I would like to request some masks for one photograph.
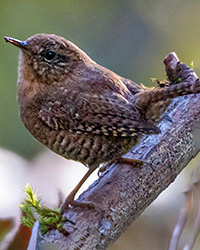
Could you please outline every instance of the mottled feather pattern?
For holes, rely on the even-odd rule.
[[[51,99],[51,106],[49,109],[49,103],[43,103],[40,113],[41,120],[55,130],[59,129],[85,133],[90,133],[109,136],[109,135],[122,137],[139,135],[140,134],[153,134],[161,132],[154,124],[148,122],[141,118],[137,109],[121,96],[117,95],[109,96],[83,94],[79,94],[77,97],[76,93],[71,92],[64,98],[63,102],[53,104]],[[59,99],[62,100],[63,96]]]

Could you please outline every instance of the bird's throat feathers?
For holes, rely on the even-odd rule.
[[[39,84],[39,83],[35,77],[32,67],[31,67],[24,61],[26,60],[24,52],[20,51],[19,54],[18,73],[17,87],[18,95],[18,100],[20,107],[26,103],[30,103],[31,100],[40,92],[43,85]]]

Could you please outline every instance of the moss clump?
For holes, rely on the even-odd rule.
[[[22,224],[30,228],[32,228],[35,222],[38,221],[40,222],[41,233],[44,234],[51,230],[55,230],[56,229],[63,233],[63,232],[68,233],[63,229],[63,225],[66,220],[65,218],[61,216],[59,207],[52,210],[52,209],[48,208],[41,204],[41,199],[37,197],[36,193],[34,193],[32,188],[30,184],[26,184],[24,190],[26,197],[20,205],[20,207],[25,214],[25,216],[22,216],[21,221]]]

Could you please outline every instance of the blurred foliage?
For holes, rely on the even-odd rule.
[[[194,60],[195,72],[199,72],[200,56],[199,41],[200,31],[199,27],[200,21],[199,11],[200,1],[177,0],[173,1],[158,0],[150,1],[139,0],[129,1],[93,1],[89,0],[63,1],[59,0],[55,1],[23,0],[17,2],[13,0],[8,1],[0,0],[0,48],[1,52],[0,63],[0,146],[17,152],[24,156],[28,157],[32,156],[42,148],[40,144],[34,140],[24,127],[20,120],[16,98],[17,64],[17,57],[18,53],[17,49],[7,44],[3,40],[3,35],[24,39],[36,33],[54,33],[63,36],[78,45],[96,61],[123,76],[130,78],[138,83],[143,82],[146,86],[151,84],[150,77],[156,77],[160,79],[165,78],[164,67],[162,63],[163,57],[172,51],[176,52],[182,61],[188,64]]]
[[[11,230],[13,226],[13,222],[11,218],[7,219],[0,219],[0,242],[1,242],[7,233]]]
[[[5,248],[2,249],[11,250],[26,250],[28,246],[31,234],[31,229],[22,225],[21,224],[16,232],[11,232],[13,237],[12,237],[10,242],[9,240],[8,246]]]

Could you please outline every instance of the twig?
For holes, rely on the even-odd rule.
[[[192,209],[193,199],[192,200],[193,192],[193,171],[191,176],[189,184],[187,189],[184,193],[185,197],[185,202],[180,212],[178,220],[173,232],[170,242],[169,250],[176,250],[178,249],[178,245],[180,241],[181,236]]]
[[[193,186],[194,194],[194,199],[198,199],[198,206],[197,215],[196,215],[194,224],[193,229],[193,237],[191,241],[191,242],[188,243],[184,248],[184,250],[192,250],[196,241],[197,238],[200,232],[200,201],[199,197],[195,197],[198,195],[199,196],[200,188],[200,175],[199,177],[196,181]]]

